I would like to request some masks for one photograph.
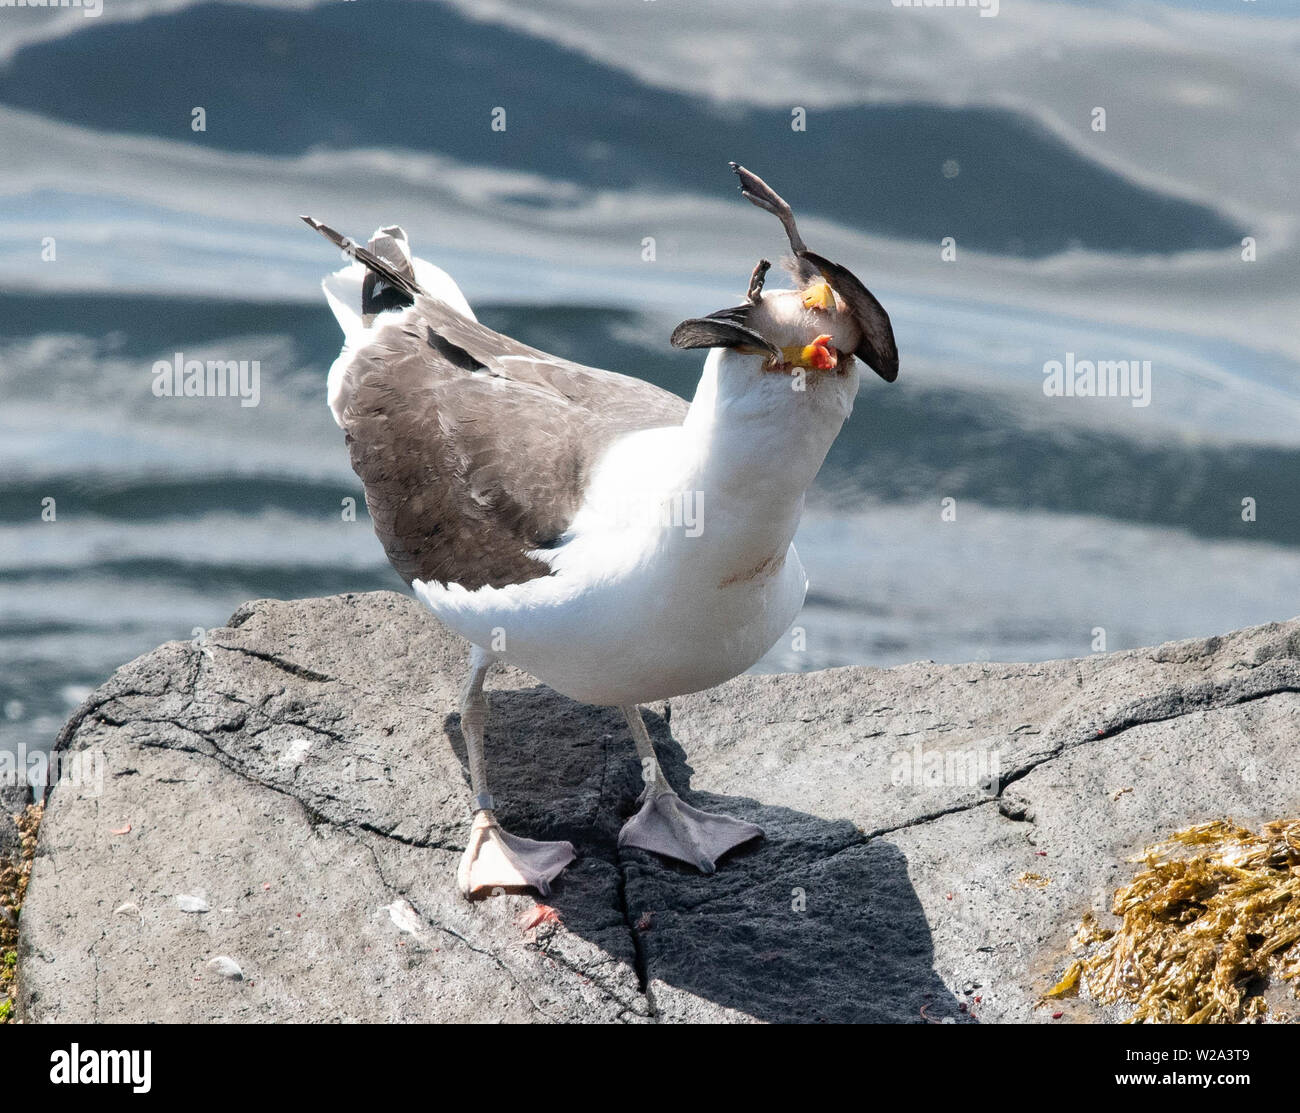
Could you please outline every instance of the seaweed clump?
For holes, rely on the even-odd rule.
[[[20,850],[12,861],[0,854],[0,1025],[10,1020],[15,1003],[18,929],[18,916],[25,896],[36,846],[37,834],[43,810],[40,804],[28,806],[22,813],[14,817],[20,838]]]
[[[1122,922],[1114,931],[1100,926],[1090,912],[1085,915],[1073,945],[1086,954],[1073,962],[1044,999],[1058,999],[1083,992],[1101,1004],[1129,1003],[1135,1007],[1127,1022],[1184,1023],[1230,1023],[1263,1019],[1268,1007],[1261,990],[1273,981],[1296,982],[1300,968],[1300,818],[1267,823],[1257,834],[1224,820],[1192,826],[1149,848],[1137,860],[1145,865],[1129,885],[1115,892],[1112,911]]]

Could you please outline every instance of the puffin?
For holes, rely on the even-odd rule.
[[[484,684],[493,665],[506,661],[576,702],[621,709],[641,764],[645,788],[617,843],[683,862],[709,875],[728,851],[763,835],[754,823],[693,807],[671,787],[660,766],[639,706],[715,687],[752,667],[788,631],[804,602],[809,582],[793,542],[809,488],[855,403],[861,364],[893,383],[900,365],[886,310],[851,271],[806,247],[789,205],[757,175],[733,162],[743,198],[779,219],[789,245],[787,290],[765,287],[770,261],[759,259],[740,304],[680,322],[669,337],[675,348],[708,350],[691,402],[639,378],[561,359],[484,326],[448,273],[413,254],[401,226],[380,227],[364,247],[311,217],[302,218],[352,260],[321,283],[345,340],[327,375],[328,406],[342,431],[378,538],[394,568],[432,615],[471,644],[459,709],[470,782],[469,834],[456,874],[463,895],[531,889],[544,896],[576,854],[569,841],[542,841],[504,830],[498,819],[483,750],[490,712]]]

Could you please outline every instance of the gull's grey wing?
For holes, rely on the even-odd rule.
[[[374,528],[395,568],[405,579],[457,583],[469,589],[523,582],[549,573],[549,566],[526,554],[555,542],[572,521],[594,464],[614,439],[636,430],[681,424],[687,409],[685,400],[644,381],[550,356],[466,318],[439,300],[417,293],[413,309],[376,333],[374,340],[357,352],[345,372],[343,422],[354,470],[362,480]]]

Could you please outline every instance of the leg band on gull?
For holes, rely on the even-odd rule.
[[[469,841],[457,871],[457,884],[466,897],[485,890],[525,887],[535,889],[542,897],[551,893],[550,884],[576,856],[574,847],[568,841],[540,841],[512,835],[501,828],[495,816],[495,800],[489,788],[484,751],[484,742],[489,706],[482,686],[493,657],[476,645],[471,651],[469,675],[462,693],[461,724],[470,771],[473,817]]]

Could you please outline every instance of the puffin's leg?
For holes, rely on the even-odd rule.
[[[462,691],[461,728],[466,745],[474,803],[474,816],[468,845],[461,859],[457,873],[458,886],[465,897],[483,889],[532,887],[544,896],[550,894],[550,883],[576,856],[572,844],[566,841],[544,842],[511,835],[501,828],[495,817],[493,797],[489,791],[484,758],[484,738],[488,707],[482,684],[494,658],[486,651],[474,645],[470,659],[470,674]]]
[[[629,724],[642,765],[646,788],[642,796],[643,806],[621,829],[618,840],[619,846],[631,846],[682,860],[709,874],[715,872],[717,859],[734,847],[762,835],[762,829],[753,824],[697,809],[685,803],[670,787],[656,758],[652,743],[638,707],[630,704],[621,708]]]

